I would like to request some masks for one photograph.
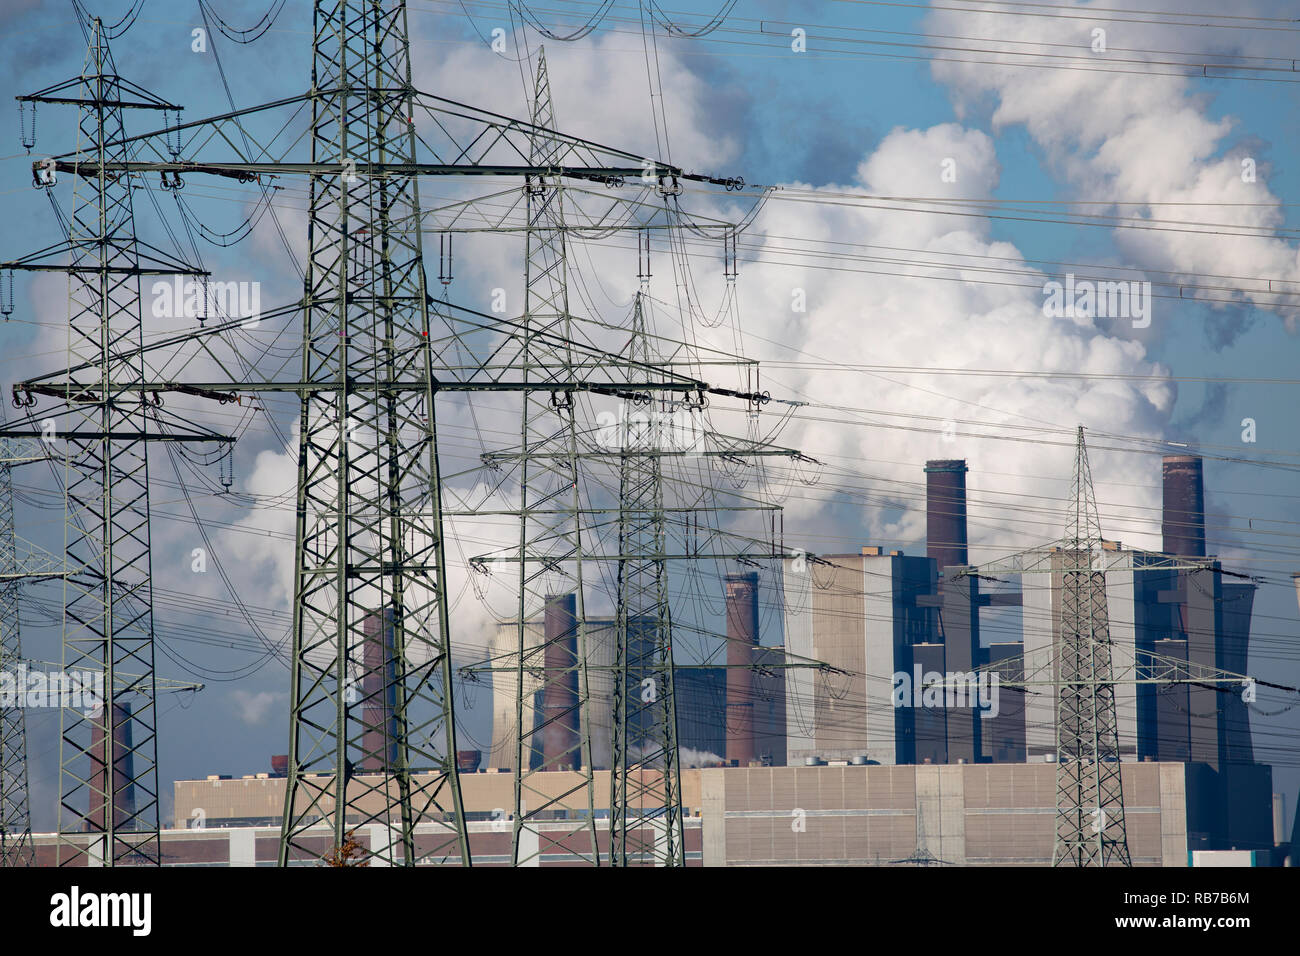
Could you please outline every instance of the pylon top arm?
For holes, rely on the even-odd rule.
[[[993,560],[958,570],[956,577],[973,576],[992,577],[1007,574],[1059,573],[1076,569],[1058,559],[1054,565],[1053,556],[1063,552],[1067,554],[1075,550],[1066,539],[1060,540],[1003,556]],[[1128,554],[1134,557],[1133,570],[1217,570],[1214,557],[1201,559],[1147,552],[1113,550],[1104,547],[1100,552],[1103,564],[1099,569],[1087,562],[1082,562],[1078,570],[1115,570]]]
[[[1242,685],[1255,681],[1250,676],[1195,662],[1167,656],[1139,648],[1135,650],[1134,660],[1126,662],[1113,662],[1111,675],[1106,684],[1201,684]],[[971,672],[976,678],[996,674],[1000,686],[1015,688],[1057,687],[1066,682],[1059,677],[1058,663],[1063,645],[1057,641],[1049,655],[1031,654],[1014,655],[975,669]],[[933,682],[937,685],[955,684],[961,679],[955,676]]]
[[[405,91],[448,142],[439,150],[416,128],[416,139],[440,162],[372,164],[362,157],[336,163],[290,162],[289,155],[307,144],[302,136],[282,136],[293,120],[312,101],[344,94],[348,89],[339,85],[114,141],[108,145],[115,151],[128,146],[139,159],[102,164],[105,172],[140,172],[203,173],[250,181],[262,175],[390,175],[399,177],[443,175],[557,177],[613,184],[629,178],[699,182],[734,189],[743,186],[743,180],[689,172],[671,164],[565,134],[412,89]],[[257,142],[242,121],[281,108],[294,110],[266,146],[257,143],[256,156],[243,156],[239,141],[247,136],[251,146]],[[99,175],[100,165],[87,150],[52,156],[56,171],[91,176]],[[229,161],[193,161],[183,157],[206,145],[215,135],[235,153]],[[547,140],[557,161],[541,165],[528,162],[539,136]],[[357,89],[356,96],[372,96],[377,91]],[[155,108],[180,110],[174,104],[160,104]],[[273,151],[270,144],[283,139],[286,143]],[[451,126],[467,127],[458,137]],[[34,161],[33,170],[40,170],[45,160]],[[179,139],[181,148],[170,145]]]

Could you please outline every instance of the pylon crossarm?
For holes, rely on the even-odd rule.
[[[572,202],[564,223],[531,226],[534,231],[556,231],[580,239],[601,239],[619,233],[668,231],[682,228],[654,185],[641,183],[640,189],[629,183],[636,193],[632,196],[620,195],[624,190],[590,189],[576,184],[565,191]],[[424,231],[437,234],[512,233],[529,231],[518,187],[513,186],[423,210],[421,214]],[[744,229],[745,223],[720,219],[693,211],[690,215],[693,230],[699,238],[715,241],[725,239]]]
[[[1077,551],[1066,538],[1003,556],[990,561],[964,568],[957,572],[958,576],[972,576],[995,577],[1002,575],[1057,573],[1068,570],[1093,570],[1091,554],[1087,563],[1080,559],[1077,567],[1062,564],[1061,553]],[[1135,556],[1137,568],[1154,570],[1218,570],[1213,567],[1214,559],[1199,559],[1145,552],[1128,552],[1097,547],[1095,554],[1100,556],[1101,570],[1106,571],[1120,568],[1130,555]]]
[[[379,163],[345,157],[329,162],[293,161],[289,157],[305,148],[303,137],[285,137],[287,145],[258,144],[245,119],[277,109],[292,110],[291,119],[301,113],[308,97],[296,97],[123,139],[109,145],[115,148],[132,147],[134,158],[100,163],[93,153],[66,153],[33,163],[34,175],[52,166],[55,171],[86,177],[154,172],[176,175],[207,174],[251,182],[265,176],[300,175],[319,177],[363,176],[368,177],[478,176],[551,177],[615,184],[644,177],[714,184],[734,188],[741,180],[691,173],[673,165],[554,132],[547,141],[558,150],[546,163],[530,162],[526,137],[536,129],[529,124],[483,112],[429,110],[429,115],[462,120],[474,130],[462,146],[450,135],[448,123],[435,121],[434,127],[448,139],[440,151],[418,133],[416,137],[430,154],[447,158],[436,162],[390,161]],[[218,139],[235,154],[229,160],[185,159]],[[167,139],[191,135],[176,155]],[[248,137],[256,150],[241,150],[241,138]]]
[[[5,566],[0,566],[0,581],[8,581],[25,579],[62,577],[66,572],[64,561],[62,557],[54,555],[43,548],[15,534],[13,538],[12,561]]]
[[[608,392],[640,397],[655,391],[724,393],[700,378],[660,366],[631,361],[623,356],[580,343],[551,331],[533,333],[536,341],[568,353],[568,361],[540,362],[534,359],[521,377],[512,342],[522,342],[525,337],[525,323],[430,299],[444,320],[468,332],[491,332],[498,340],[488,357],[455,365],[439,364],[435,391],[513,391],[548,388],[558,391]],[[167,380],[124,384],[95,382],[93,392],[115,394],[128,390],[148,393],[173,392],[209,398],[225,403],[237,400],[238,392],[311,392],[325,387],[319,382],[258,380],[255,373],[242,370],[235,374],[234,344],[222,343],[233,351],[223,364],[233,367],[228,380],[181,382],[170,376]],[[182,369],[196,357],[214,358],[214,342],[224,334],[247,328],[250,320],[236,318],[123,351],[118,357],[124,360],[161,352],[173,369]],[[76,376],[96,368],[89,361],[19,382],[12,387],[15,397],[40,395],[64,398],[84,393],[91,387],[74,380]],[[474,346],[459,334],[443,338],[423,339],[433,354],[444,355],[446,343],[453,338],[470,348],[469,357],[486,346]],[[259,318],[261,322],[302,313],[300,302],[265,311]],[[357,378],[349,383],[353,388],[384,387],[390,390],[411,387],[411,382],[380,382]],[[196,351],[178,361],[176,346],[192,346]],[[723,353],[716,353],[715,363],[730,359]]]
[[[517,167],[525,164],[544,175],[563,175],[561,169],[590,171],[585,177],[602,183],[618,177],[660,176],[733,188],[744,183],[736,179],[687,172],[671,164],[553,130],[536,123],[502,115],[402,85],[384,90],[403,99],[413,112],[406,118],[421,146],[442,162],[433,165],[455,168],[480,168],[491,163]],[[362,90],[326,81],[310,92],[110,141],[114,153],[129,146],[133,155],[150,154],[156,159],[145,166],[193,166],[193,171],[240,176],[249,167],[269,164],[252,162],[246,151],[260,158],[280,160],[309,145],[305,127],[295,135],[287,133],[296,121],[306,125],[306,114],[321,101],[363,95]],[[184,160],[220,141],[242,160],[237,163]],[[180,113],[181,106],[156,100],[138,105]],[[54,156],[56,163],[76,164],[85,154],[70,152]],[[267,121],[268,133],[259,143],[253,119],[262,117]],[[540,149],[549,158],[546,164],[527,163]],[[246,138],[254,149],[240,150]],[[163,162],[176,153],[170,165]]]
[[[131,241],[135,252],[128,260],[109,262],[103,265],[78,262],[84,250],[84,242],[63,241],[15,260],[0,263],[0,269],[13,271],[110,274],[116,276],[148,276],[175,275],[208,276],[209,272],[185,262],[136,237]],[[118,354],[134,354],[129,348]]]
[[[1255,681],[1251,677],[1196,662],[1174,658],[1137,648],[1132,662],[1112,665],[1109,685],[1164,684],[1214,684],[1226,686],[1251,684]],[[1033,653],[1033,663],[1027,663],[1028,654],[1013,655],[971,671],[969,676],[977,680],[996,675],[1000,687],[1019,688],[1060,687],[1063,683],[1075,683],[1059,676],[1066,645],[1056,641],[1049,654]],[[967,678],[960,674],[938,678],[930,683],[935,686],[954,689],[967,684]]]

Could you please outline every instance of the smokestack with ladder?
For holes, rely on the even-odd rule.
[[[1162,523],[1163,549],[1165,553],[1188,557],[1206,557],[1206,549],[1202,458],[1191,455],[1170,455],[1163,457],[1163,519]]]
[[[940,575],[946,567],[967,566],[968,560],[966,483],[967,464],[965,460],[928,460],[925,466],[927,481],[927,556],[935,560]]]
[[[90,751],[89,805],[85,828],[88,832],[103,832],[109,830],[107,809],[111,792],[113,808],[113,828],[125,827],[135,814],[135,801],[131,723],[132,711],[130,704],[123,702],[106,705],[100,716],[94,719]],[[107,745],[109,732],[113,742],[111,759]],[[110,758],[113,764],[111,774],[108,766]]]
[[[544,642],[543,666],[546,675],[541,703],[542,770],[579,770],[582,761],[581,744],[579,682],[577,644],[576,593],[547,596],[544,613]]]
[[[754,725],[754,650],[759,640],[758,603],[758,572],[743,572],[725,575],[726,633],[727,637],[726,704],[726,760],[729,765],[747,767],[756,757]]]

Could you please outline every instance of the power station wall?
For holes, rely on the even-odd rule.
[[[1106,596],[1109,635],[1111,643],[1111,676],[1133,674],[1135,665],[1136,645],[1135,597],[1141,592],[1138,552],[1124,550],[1102,551],[1102,557],[1106,564]],[[1115,703],[1120,760],[1138,760],[1137,685],[1128,681],[1119,681],[1113,688]]]
[[[996,716],[981,719],[985,721],[982,743],[984,759],[1000,763],[1026,762],[1026,730],[1025,719],[1028,694],[1007,688],[999,688]],[[999,665],[1006,660],[1013,668],[1023,653],[1023,644],[1019,642],[992,643],[987,650],[988,665],[1001,674]]]
[[[1032,672],[1056,674],[1052,647],[1061,637],[1061,597],[1064,587],[1067,552],[1056,550],[1051,554],[1051,572],[1025,575],[1022,584],[1024,654],[1027,668]],[[1145,553],[1117,548],[1101,552],[1106,576],[1107,625],[1110,638],[1112,674],[1131,674],[1135,659],[1135,643],[1138,634],[1135,610],[1144,591],[1142,563]],[[1030,695],[1025,707],[1027,757],[1031,762],[1056,754],[1054,695],[1041,694]],[[1135,684],[1119,682],[1114,689],[1120,758],[1125,761],[1139,760],[1138,690]]]
[[[1249,634],[1256,586],[1250,582],[1221,582],[1221,598],[1220,665],[1223,669],[1240,674],[1249,674]],[[1221,694],[1222,720],[1224,729],[1222,762],[1228,766],[1255,763],[1250,728],[1250,712],[1240,693]]]
[[[829,664],[843,673],[824,674],[801,668],[786,671],[786,764],[799,766],[811,757],[827,760],[863,758],[885,765],[911,760],[915,752],[914,727],[917,715],[893,704],[893,676],[897,672],[911,673],[913,643],[924,642],[933,631],[933,610],[917,606],[917,596],[934,591],[933,563],[924,557],[898,554],[865,553],[825,556],[826,565],[786,560],[783,577],[786,647],[790,653]]]
[[[588,661],[589,707],[594,767],[607,769],[610,765],[613,712],[613,669],[617,634],[612,618],[592,618],[587,621],[585,632]],[[517,673],[512,667],[492,671],[492,743],[485,760],[485,766],[513,770],[515,765],[517,740],[516,719],[516,693]],[[513,621],[499,625],[489,644],[489,658],[499,661],[514,661],[518,654],[518,625]],[[537,718],[534,702],[541,680],[524,669],[524,725],[532,728]],[[533,650],[542,646],[544,639],[543,621],[539,619],[525,622],[526,650]]]
[[[703,770],[701,784],[704,865],[876,865],[933,862],[972,865],[1050,865],[1055,835],[1056,767],[1044,764],[954,764],[942,766],[839,766]],[[1187,866],[1187,848],[1184,767],[1172,764],[1132,764],[1121,767],[1129,848],[1135,866]]]
[[[948,737],[948,711],[941,707],[912,707],[904,711],[911,715],[914,744],[912,750],[915,764],[944,764],[949,762]],[[919,643],[912,646],[913,673],[919,672],[922,676],[929,673],[943,673],[947,670],[944,645],[940,643]]]
[[[786,648],[792,659],[815,660],[814,651],[812,600],[812,580],[805,562],[799,567],[793,559],[783,562],[782,586],[783,630]],[[813,669],[795,668],[786,673],[786,765],[802,763],[804,758],[816,750],[816,728],[812,702],[818,677]]]
[[[868,663],[866,657],[865,630],[867,623],[864,604],[863,559],[856,556],[832,556],[833,566],[810,565],[808,572],[812,579],[811,610],[814,620],[812,658],[827,663],[844,673],[816,675],[811,698],[797,702],[801,722],[810,719],[814,730],[813,750],[816,756],[846,758],[865,753],[869,747],[864,705],[867,695]],[[876,673],[889,667],[888,663],[872,661]],[[802,763],[801,758],[786,763]]]
[[[786,765],[786,702],[785,679],[790,670],[785,667],[786,657],[783,647],[760,647],[753,650],[754,663],[760,668],[753,676],[755,753],[756,759],[764,765],[781,766]]]
[[[687,749],[682,761],[683,767],[720,762],[725,755],[726,668],[679,668],[674,675],[679,746]],[[591,699],[589,708],[595,768],[609,769],[611,758],[613,714],[613,667],[617,632],[612,618],[591,618],[586,628],[589,659],[588,677]],[[773,676],[755,675],[753,685],[755,743],[759,756],[767,755],[777,766],[785,764],[785,670],[777,669]],[[515,670],[493,670],[493,714],[491,746],[484,760],[484,767],[514,770],[516,740]],[[517,653],[518,629],[512,621],[499,625],[488,652],[494,660],[508,660]],[[538,716],[536,702],[540,681],[525,669],[525,694],[524,717],[526,725],[535,727]],[[541,620],[526,622],[527,648],[540,648],[544,636]],[[780,648],[759,648],[754,651],[757,663],[782,663],[784,658]]]
[[[191,830],[164,830],[161,835],[162,866],[233,867],[276,866],[278,859],[280,827],[267,825]],[[466,824],[471,856],[475,867],[508,867],[511,862],[511,828],[494,821],[473,821]],[[455,849],[446,847],[447,827],[437,824],[418,824],[413,835],[418,866],[445,866],[459,863]],[[689,867],[702,865],[702,819],[689,817],[682,822],[685,864]],[[529,824],[542,838],[563,839],[576,845],[590,846],[586,830],[573,834],[571,822],[537,822]],[[376,854],[394,846],[394,832],[380,823],[358,827],[354,837]],[[34,834],[33,839],[37,866],[55,866],[58,847],[54,834]],[[319,832],[305,831],[299,845],[324,856],[332,849],[333,838],[327,828],[321,827]],[[572,865],[572,853],[543,853],[536,858],[540,867]],[[316,866],[320,860],[301,849],[290,855],[290,865]],[[647,821],[642,827],[632,826],[629,842],[651,839],[654,821]],[[597,832],[597,843],[605,860],[609,851],[608,829]],[[369,867],[385,866],[383,857],[370,857]],[[633,855],[629,862],[633,867],[650,863]],[[400,861],[400,845],[395,852]],[[636,831],[647,831],[644,838]]]
[[[1050,865],[1055,829],[1056,767],[1045,764],[930,765],[718,768],[682,771],[688,862],[709,865],[864,865],[934,861],[975,865]],[[278,828],[224,830],[226,820],[277,817],[284,798],[284,777],[230,781],[178,781],[175,786],[176,829],[164,831],[164,862],[249,865],[274,859]],[[1188,857],[1188,776],[1184,764],[1134,763],[1121,766],[1129,846],[1135,865],[1186,866]],[[460,776],[475,863],[498,864],[508,860],[510,827],[501,823],[513,797],[511,774],[477,773]],[[579,779],[576,773],[557,771],[535,781],[572,813],[585,812],[585,794],[562,797]],[[598,816],[608,808],[609,774],[597,771],[595,793]],[[205,831],[184,830],[193,807],[208,807]],[[432,824],[421,823],[419,846],[440,842]],[[53,853],[53,835],[37,839],[38,853]],[[602,818],[596,824],[604,848],[608,825]],[[375,828],[364,827],[362,838],[376,840]],[[322,852],[331,837],[322,833]]]
[[[695,766],[722,761],[726,750],[724,719],[726,698],[726,671],[721,667],[680,669],[674,675],[679,746],[682,767]]]

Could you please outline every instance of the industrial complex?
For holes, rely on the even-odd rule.
[[[999,685],[999,663],[1047,656],[1058,636],[1061,554],[1048,551],[1041,581],[1025,573],[1019,587],[983,591],[968,557],[964,460],[926,462],[928,542],[924,556],[867,545],[858,553],[787,559],[781,580],[765,583],[783,610],[784,647],[758,644],[760,577],[751,571],[725,578],[726,665],[684,666],[676,676],[676,718],[683,761],[682,779],[686,865],[1050,865],[1057,805],[1054,695]],[[1268,767],[1253,760],[1248,708],[1237,688],[1129,683],[1116,679],[1116,713],[1127,835],[1134,865],[1182,866],[1218,854],[1248,854],[1260,866],[1294,860]],[[492,670],[493,750],[457,752],[473,860],[488,865],[510,862],[512,787],[518,701],[526,721],[551,732],[534,736],[533,768],[545,766],[554,820],[609,816],[614,621],[589,619],[591,751],[598,798],[589,812],[575,768],[555,763],[578,741],[574,603],[572,594],[551,598],[541,619],[526,622],[531,641],[574,679],[543,697],[535,679],[517,696],[514,667]],[[1248,655],[1253,586],[1209,559],[1202,571],[1147,568],[1166,555],[1206,558],[1201,460],[1173,455],[1163,460],[1165,553],[1155,554],[1105,542],[1107,606],[1117,672],[1142,649],[1242,674]],[[277,757],[268,771],[237,777],[222,775],[175,783],[175,818],[163,841],[165,858],[174,863],[248,865],[273,863],[286,790],[285,757]],[[382,631],[377,613],[368,631],[361,691],[381,685]],[[976,676],[964,700],[922,685],[954,671]],[[1002,607],[1019,608],[1019,635],[988,619]],[[490,657],[507,659],[516,626],[505,623]],[[637,836],[648,843],[663,838],[651,813]],[[392,840],[388,827],[371,825],[361,831],[370,842]],[[567,854],[540,852],[535,865],[572,862]],[[368,722],[374,735],[392,723],[391,711]],[[392,753],[392,737],[365,748],[371,754]],[[566,828],[565,822],[537,822],[538,833]],[[439,845],[436,823],[427,822],[429,848]],[[792,661],[817,661],[820,667],[782,667]],[[54,851],[49,838],[37,841],[38,853]],[[431,851],[422,862],[450,862]]]

